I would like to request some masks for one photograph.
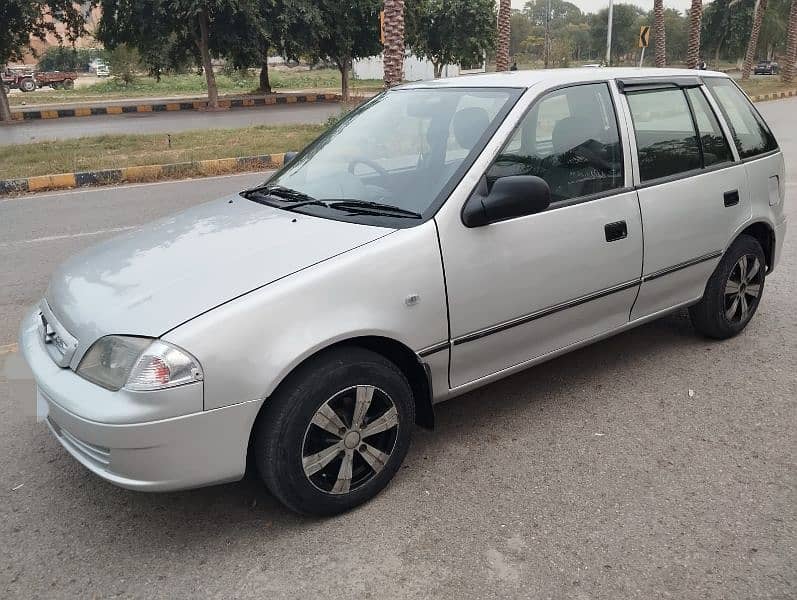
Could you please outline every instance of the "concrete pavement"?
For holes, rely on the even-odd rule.
[[[759,312],[743,334],[720,344],[697,337],[681,313],[588,347],[437,407],[438,427],[433,433],[418,430],[404,467],[384,494],[349,514],[326,520],[299,518],[280,507],[253,477],[239,483],[186,492],[151,495],[120,490],[92,476],[65,453],[43,427],[24,415],[0,380],[0,582],[3,598],[114,596],[136,598],[499,598],[648,599],[793,598],[797,578],[795,490],[797,322],[797,238],[793,230],[786,240],[781,266],[768,282]],[[0,202],[0,346],[14,338],[21,308],[40,297],[51,269],[67,255],[113,232],[259,181],[263,176],[251,175],[29,196]],[[787,210],[793,224],[797,213],[797,136],[793,124],[797,99],[758,105],[773,125],[788,161]]]
[[[329,116],[341,113],[341,105],[334,103],[276,105],[263,108],[244,108],[218,112],[197,112],[193,111],[157,113],[134,113],[119,115],[56,119],[30,122],[24,121],[11,123],[0,128],[0,145],[7,145],[102,135],[158,133],[162,134],[196,130],[223,128],[237,128],[258,125],[273,125],[307,123],[323,123]]]

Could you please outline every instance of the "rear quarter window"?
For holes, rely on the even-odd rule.
[[[723,78],[705,78],[705,83],[717,102],[730,128],[737,148],[741,158],[749,158],[775,150],[779,148],[774,136],[762,118],[745,95],[731,80]]]

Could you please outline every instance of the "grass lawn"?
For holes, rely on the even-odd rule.
[[[743,81],[737,79],[737,83],[744,89],[746,93],[752,96],[762,94],[797,89],[797,82],[793,82],[789,84],[782,82],[779,76],[759,76]]]
[[[183,96],[207,94],[204,76],[192,74],[164,75],[159,83],[150,77],[141,77],[127,87],[113,78],[85,87],[80,87],[70,90],[52,90],[10,95],[9,99],[12,106],[20,106],[24,101],[26,105],[44,103],[94,101],[118,98]],[[284,71],[271,69],[270,74],[270,81],[274,91],[324,88],[333,91],[340,91],[340,76],[338,71],[333,69],[321,69],[310,71]],[[247,74],[227,75],[217,72],[216,77],[220,94],[245,94],[255,92],[260,82],[257,73],[251,72]],[[380,88],[383,83],[379,80],[351,80],[350,85],[352,89],[361,88]]]
[[[324,130],[325,125],[291,125],[287,126],[254,126],[249,128],[208,130],[171,134],[171,148],[166,135],[112,135],[18,145],[0,146],[0,180],[32,176],[157,164],[175,163],[196,160],[237,157],[300,150]]]

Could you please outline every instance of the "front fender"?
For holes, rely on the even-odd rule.
[[[376,336],[393,339],[416,351],[447,340],[448,328],[444,282],[435,223],[431,220],[417,227],[401,230],[301,271],[229,302],[195,318],[166,334],[163,338],[190,351],[201,362],[205,376],[205,410],[268,397],[285,377],[306,358],[329,346],[355,337]],[[407,301],[416,295],[418,301]]]

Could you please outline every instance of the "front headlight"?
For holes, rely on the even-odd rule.
[[[167,388],[203,379],[203,374],[198,361],[183,350],[164,341],[148,338],[125,336],[106,336],[94,343],[78,365],[77,374],[94,383],[113,391],[117,391],[123,387],[137,391],[146,391]]]

